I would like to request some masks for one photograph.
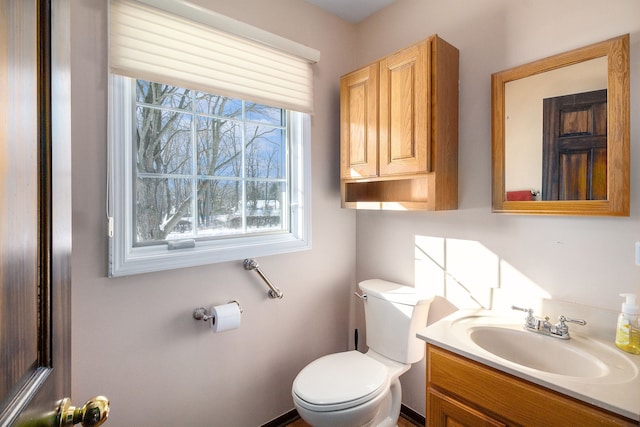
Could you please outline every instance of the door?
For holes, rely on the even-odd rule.
[[[543,179],[542,200],[607,200],[607,90],[601,90],[543,99]]]
[[[68,15],[68,0],[0,0],[0,145],[0,277],[0,426],[66,426],[83,420],[87,426],[101,424],[108,413],[108,402],[103,397],[76,411],[64,397],[70,393],[70,313],[71,195],[68,73],[60,69],[59,58],[69,53],[63,32],[68,35],[68,26],[54,20],[61,31],[55,45],[51,41],[52,8],[58,19]]]

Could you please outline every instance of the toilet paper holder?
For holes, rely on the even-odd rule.
[[[216,318],[204,307],[199,307],[194,310],[193,315],[194,319],[199,320],[207,321]],[[229,303],[234,303],[238,305],[241,315],[243,312],[243,310],[240,304],[237,300],[233,300],[228,302]]]

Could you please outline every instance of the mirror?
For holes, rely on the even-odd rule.
[[[492,212],[511,213],[569,215],[606,215],[629,216],[629,156],[630,133],[629,34],[492,74]]]

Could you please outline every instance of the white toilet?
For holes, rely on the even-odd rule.
[[[327,355],[312,362],[302,369],[293,382],[292,393],[295,407],[302,418],[314,427],[360,427],[364,426],[389,427],[396,426],[401,406],[401,390],[399,376],[410,369],[412,363],[420,361],[424,357],[425,343],[416,337],[416,332],[426,325],[429,306],[434,297],[418,293],[415,288],[405,286],[374,278],[359,283],[364,299],[367,344],[369,349],[366,355],[355,350]]]

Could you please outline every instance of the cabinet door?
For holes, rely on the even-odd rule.
[[[379,120],[380,176],[422,173],[431,172],[431,81],[430,77],[431,63],[431,41],[427,40],[402,50],[380,61],[380,116]]]
[[[501,372],[482,364],[429,344],[427,348],[427,414],[429,427],[448,426],[498,426],[503,424],[485,414],[490,414],[507,421],[510,426],[638,426],[638,422],[606,411],[591,405]],[[485,419],[486,423],[472,422],[474,414]]]
[[[351,73],[342,77],[340,90],[341,104],[340,114],[341,118],[341,178],[368,178],[378,176],[378,67],[377,63]]]
[[[432,389],[428,389],[427,394],[428,420],[427,425],[431,427],[505,427],[505,424],[490,417],[450,397],[440,393]]]

